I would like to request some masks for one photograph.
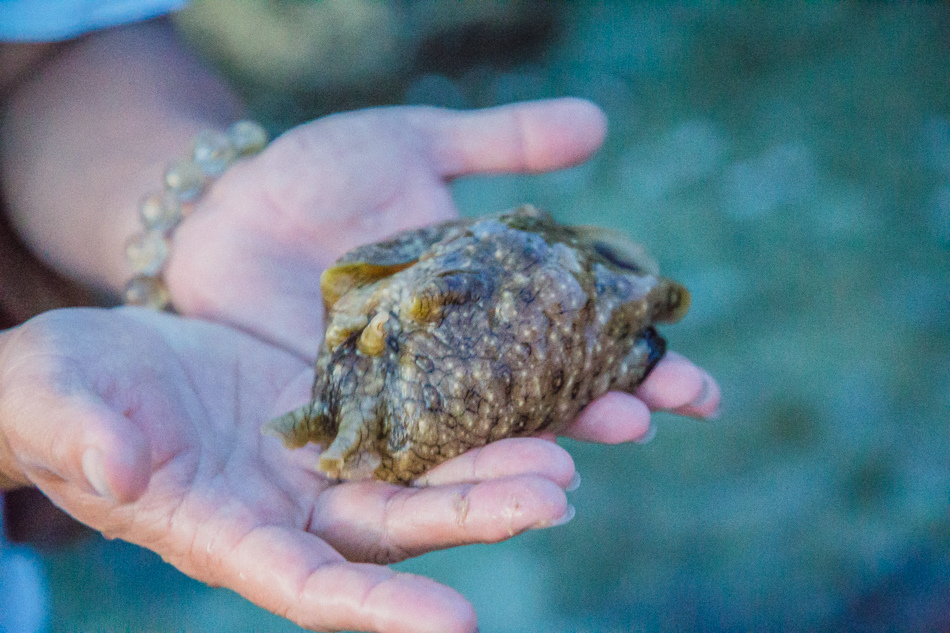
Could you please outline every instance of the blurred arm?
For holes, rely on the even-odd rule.
[[[130,276],[124,260],[124,244],[139,227],[136,207],[143,196],[160,188],[166,165],[183,154],[194,135],[205,128],[223,128],[240,116],[241,102],[225,83],[185,50],[165,19],[95,33],[51,51],[49,45],[7,45],[0,48],[8,62],[0,70],[11,82],[31,64],[35,68],[10,88],[0,131],[0,180],[13,225],[33,251],[55,268],[81,282],[116,292]]]

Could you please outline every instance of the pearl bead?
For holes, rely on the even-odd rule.
[[[160,278],[151,276],[137,275],[127,284],[125,292],[125,300],[126,304],[146,307],[157,310],[163,310],[170,304],[170,296],[167,289]]]
[[[205,173],[191,159],[181,159],[168,167],[165,173],[165,183],[167,188],[177,199],[182,201],[194,199],[202,192],[206,179]]]
[[[146,275],[154,275],[160,272],[169,252],[169,244],[163,233],[158,231],[150,231],[133,236],[126,245],[126,257],[133,272]]]
[[[162,192],[149,195],[140,203],[139,213],[144,227],[148,230],[167,232],[174,228],[183,219],[183,210],[180,202],[175,199],[172,195]]]
[[[268,141],[268,136],[266,130],[259,124],[255,122],[246,120],[235,122],[227,131],[227,135],[231,143],[239,155],[243,156],[257,153],[261,151],[265,148]]]
[[[192,152],[194,163],[202,173],[208,176],[220,176],[236,159],[238,153],[227,134],[211,130],[205,130],[196,137],[193,143]]]

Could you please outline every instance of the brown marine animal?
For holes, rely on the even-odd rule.
[[[651,325],[679,320],[689,307],[689,294],[681,285],[659,276],[657,266],[643,248],[621,235],[598,227],[562,225],[532,206],[523,206],[509,213],[473,219],[459,220],[399,234],[384,242],[362,246],[346,254],[322,275],[321,284],[326,315],[326,339],[316,361],[316,378],[310,403],[268,423],[264,431],[280,436],[290,448],[313,442],[323,446],[318,468],[334,479],[374,478],[407,484],[443,461],[493,441],[561,429],[592,401],[610,390],[633,391],[665,352],[665,343]]]

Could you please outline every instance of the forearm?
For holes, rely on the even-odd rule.
[[[185,51],[165,21],[156,21],[94,34],[63,48],[30,80],[21,84],[9,99],[0,132],[0,178],[13,224],[33,251],[62,273],[96,287],[117,292],[131,274],[124,260],[124,244],[139,227],[136,208],[144,195],[160,188],[164,167],[184,152],[195,133],[206,128],[223,128],[241,115],[240,101],[216,75]]]

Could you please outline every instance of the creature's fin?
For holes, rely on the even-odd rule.
[[[397,273],[413,265],[429,251],[434,244],[461,234],[472,220],[457,220],[411,230],[403,231],[384,241],[360,246],[347,253],[325,271],[321,279],[321,289],[324,299],[324,305],[328,309],[334,305],[339,297],[353,288],[370,283]]]
[[[414,264],[416,260],[412,260],[396,264],[380,265],[363,262],[338,263],[325,270],[321,276],[321,291],[325,308],[328,312],[341,296],[355,288],[369,284],[399,272]]]
[[[369,427],[358,411],[349,411],[343,415],[337,434],[328,448],[321,454],[318,466],[329,478],[346,479],[361,479],[370,477],[381,461],[368,436],[375,430]]]
[[[312,403],[308,403],[279,417],[269,420],[262,428],[262,433],[280,438],[288,448],[298,448],[312,442],[325,446],[333,440],[333,429],[331,429],[326,416],[318,413]]]

